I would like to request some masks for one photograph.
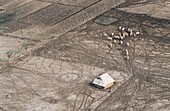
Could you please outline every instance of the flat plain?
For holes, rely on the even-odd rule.
[[[11,6],[9,10],[1,10],[0,19],[2,29],[1,32],[1,51],[0,55],[1,59],[0,80],[0,111],[169,111],[170,109],[170,74],[170,32],[169,1],[149,0],[139,0],[125,1],[118,6],[106,9],[106,6],[114,1],[95,0],[90,2],[85,0],[69,0],[24,0],[6,1],[0,0],[1,9]],[[116,84],[111,88],[106,90],[98,89],[89,85],[92,80],[100,74],[108,71],[108,74],[116,80]],[[107,39],[106,34],[116,33],[120,26],[128,28],[140,33],[136,36],[132,37],[127,37],[121,41],[113,42]],[[91,10],[104,3],[105,5],[100,14],[97,8],[96,13]],[[83,19],[74,19],[74,17],[81,17],[77,15],[82,15]],[[128,51],[129,60],[125,55],[125,51]],[[31,6],[31,10],[24,10]],[[84,18],[88,16],[86,20]],[[18,12],[15,14],[11,13]],[[78,22],[74,21],[81,20]]]

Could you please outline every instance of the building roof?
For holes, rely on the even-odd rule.
[[[98,85],[99,85],[104,87],[111,83],[115,82],[115,80],[107,73],[105,73],[101,75],[94,79],[95,80],[91,83]]]

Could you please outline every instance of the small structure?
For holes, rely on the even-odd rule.
[[[92,85],[100,89],[106,89],[111,87],[111,85],[112,87],[115,82],[115,80],[109,75],[107,74],[109,73],[105,73],[99,76],[93,80]]]

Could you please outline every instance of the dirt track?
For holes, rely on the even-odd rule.
[[[116,18],[119,20],[108,25],[103,25],[95,23],[95,19],[90,21],[59,37],[53,38],[46,44],[30,53],[30,55],[21,59],[16,65],[9,66],[8,69],[1,73],[0,80],[0,97],[2,101],[0,103],[0,110],[4,111],[5,110],[12,111],[17,110],[21,111],[25,110],[50,111],[92,111],[90,110],[99,111],[154,111],[170,111],[170,84],[169,80],[170,78],[169,74],[170,70],[170,45],[169,30],[170,21],[151,17],[146,15],[128,13],[114,9],[113,9],[103,15],[106,17],[111,17]],[[118,30],[118,26],[126,26],[141,33],[136,38],[128,37],[122,41],[125,43],[127,42],[131,45],[128,47],[124,45],[114,44],[110,47],[110,43],[104,35],[104,32],[108,34]],[[117,84],[112,88],[110,94],[109,90],[103,91],[89,86],[89,83],[99,74],[104,72],[107,72],[115,79]],[[130,59],[125,61],[123,52],[126,48],[128,50]]]

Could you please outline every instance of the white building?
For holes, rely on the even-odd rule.
[[[115,81],[110,75],[107,74],[109,73],[105,73],[99,76],[93,80],[92,85],[93,85],[98,88],[102,89],[106,89],[112,86],[114,86],[112,85],[116,82]]]

